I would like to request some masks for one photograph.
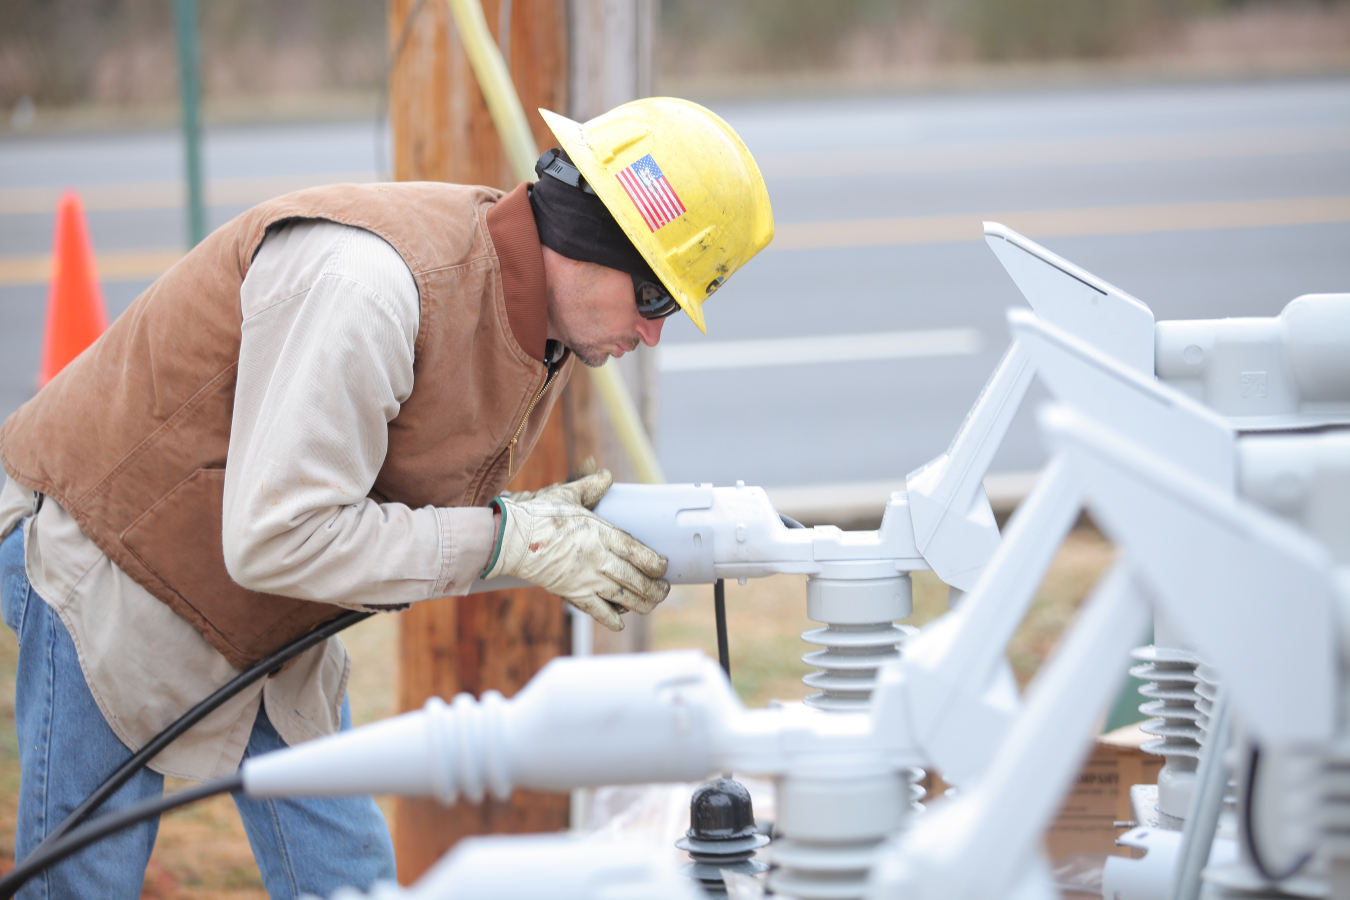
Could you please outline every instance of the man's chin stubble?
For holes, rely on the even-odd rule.
[[[623,347],[625,352],[632,352],[636,349],[638,342],[634,341],[632,347],[628,347],[621,341],[616,339],[600,343],[575,343],[570,346],[571,350],[583,364],[591,368],[598,368],[604,365],[611,356],[610,347]]]
[[[572,346],[572,351],[583,364],[590,368],[598,368],[603,366],[610,357],[609,351],[600,349],[597,345]]]

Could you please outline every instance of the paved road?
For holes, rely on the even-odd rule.
[[[981,219],[996,218],[1145,301],[1160,318],[1272,315],[1301,293],[1350,290],[1350,80],[1343,80],[718,105],[762,162],[779,225],[776,243],[730,282],[707,308],[710,336],[703,339],[683,316],[670,321],[664,343],[672,348],[661,378],[660,453],[670,479],[784,485],[894,479],[944,449],[1007,342],[1002,310],[1023,301],[979,236]],[[181,244],[184,225],[178,205],[179,149],[174,134],[29,139],[0,141],[0,416],[30,395],[44,308],[43,276],[56,190],[70,184],[83,190],[111,313],[119,314]],[[371,122],[214,130],[205,143],[214,225],[272,194],[314,182],[374,178],[376,140]],[[853,361],[798,362],[800,347],[768,345],[786,364],[729,369],[677,348],[694,343],[833,336],[835,349],[877,332],[908,332],[917,356]],[[1044,459],[1025,407],[994,464],[997,471],[1033,470]]]

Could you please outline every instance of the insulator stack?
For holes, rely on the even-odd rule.
[[[859,711],[867,708],[880,666],[899,656],[898,646],[918,631],[914,627],[895,625],[891,621],[858,625],[832,624],[804,632],[801,637],[805,641],[826,648],[803,654],[802,661],[821,670],[804,676],[804,683],[817,691],[803,700],[807,706],[834,711]]]
[[[1200,679],[1196,672],[1199,661],[1193,653],[1181,648],[1150,645],[1132,650],[1132,657],[1142,663],[1129,669],[1132,676],[1148,681],[1138,692],[1147,699],[1139,708],[1142,713],[1153,718],[1140,725],[1143,732],[1156,736],[1142,745],[1144,751],[1163,756],[1166,762],[1158,778],[1158,808],[1164,814],[1184,820],[1193,788],[1203,734],[1200,724],[1202,714],[1198,706],[1202,699],[1198,689]]]
[[[751,797],[747,789],[738,782],[728,779],[719,779],[714,782],[700,786],[691,797],[690,827],[685,837],[676,842],[677,848],[687,851],[693,861],[684,867],[683,872],[697,883],[710,897],[726,897],[728,893],[721,871],[726,870],[749,875],[758,875],[768,869],[768,865],[753,858],[756,852],[770,842],[769,836],[758,833],[754,819]]]
[[[777,868],[770,875],[769,882],[774,892],[803,900],[854,900],[865,896],[868,878],[880,840],[865,840],[848,842],[832,841],[810,841],[779,837],[772,846],[771,856]]]
[[[1322,816],[1321,855],[1327,866],[1327,879],[1330,883],[1330,895],[1337,898],[1350,896],[1350,743],[1341,735],[1326,756],[1321,800]]]
[[[927,810],[922,802],[928,790],[921,784],[928,775],[924,769],[916,767],[910,767],[903,770],[904,776],[910,784],[910,809],[916,813],[921,813]]]
[[[1204,664],[1199,664],[1196,669],[1197,680],[1195,690],[1198,696],[1196,703],[1197,715],[1196,723],[1201,733],[1200,744],[1205,743],[1211,731],[1210,722],[1219,687],[1217,672]]]
[[[825,625],[803,633],[802,640],[825,648],[809,652],[802,657],[804,662],[821,670],[803,677],[804,684],[816,691],[805,699],[805,705],[829,711],[853,712],[867,709],[879,667],[899,655],[898,647],[918,630],[908,626],[895,625],[895,621],[912,615],[911,583],[908,574],[883,578],[853,579],[813,577],[808,580],[808,617]]]
[[[861,762],[812,775],[790,775],[779,782],[779,805],[774,840],[767,852],[775,866],[768,875],[768,887],[774,894],[806,900],[859,900],[866,895],[868,878],[878,848],[884,839],[901,831],[911,816],[909,775],[890,770],[882,759],[869,764]]]
[[[1202,663],[1196,669],[1197,680],[1196,691],[1200,698],[1197,702],[1198,719],[1197,724],[1201,732],[1200,745],[1204,745],[1210,740],[1212,711],[1219,688],[1219,675],[1214,669]],[[1232,812],[1235,808],[1238,788],[1236,778],[1229,776],[1223,802],[1225,811]]]

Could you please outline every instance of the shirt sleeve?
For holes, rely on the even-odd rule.
[[[369,231],[325,221],[301,220],[268,234],[241,288],[243,326],[224,495],[223,538],[225,561],[231,577],[247,589],[358,607],[400,605],[447,594],[464,594],[485,565],[495,537],[488,508],[412,508],[400,503],[378,503],[368,497],[387,452],[387,427],[413,389],[413,352],[419,321],[418,291],[408,267],[389,244]]]

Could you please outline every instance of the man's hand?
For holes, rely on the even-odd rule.
[[[623,630],[622,612],[630,610],[646,615],[669,594],[669,583],[663,579],[668,560],[591,511],[612,485],[612,475],[605,469],[577,481],[552,485],[535,492],[504,493],[492,502],[502,516],[497,541],[484,578],[511,575],[542,587],[580,608],[611,631]]]

